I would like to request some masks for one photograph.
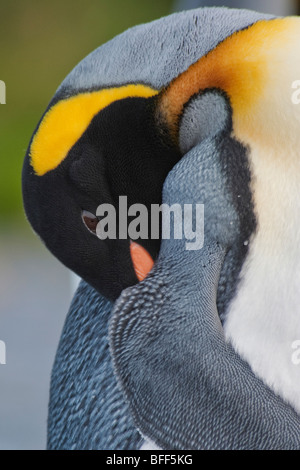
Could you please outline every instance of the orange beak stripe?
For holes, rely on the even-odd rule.
[[[147,250],[137,243],[130,241],[130,252],[133,265],[136,275],[139,281],[143,280],[151,270],[154,264],[154,262]]]

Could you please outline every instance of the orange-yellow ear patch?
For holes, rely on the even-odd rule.
[[[259,21],[245,29],[237,31],[220,43],[206,55],[202,57],[185,71],[171,82],[167,88],[162,92],[160,100],[160,110],[165,117],[173,134],[177,134],[179,118],[185,105],[193,95],[203,90],[211,88],[217,88],[225,91],[230,99],[236,121],[242,121],[246,127],[256,105],[260,103],[264,94],[268,94],[268,87],[275,83],[282,67],[287,64],[281,63],[282,51],[287,51],[289,44],[293,45],[299,34],[300,20],[297,16]],[[276,75],[272,73],[277,63],[278,67]]]
[[[94,117],[97,114],[103,109],[116,101],[130,97],[139,97],[148,98],[155,95],[159,92],[145,85],[137,84],[130,84],[116,88],[104,89],[99,91],[85,92],[61,101],[54,105],[45,115],[33,139],[30,150],[30,154],[31,164],[36,174],[41,176],[54,169],[64,160],[70,150],[86,130]]]
[[[140,245],[136,243],[131,241],[130,244],[130,252],[133,265],[136,275],[139,281],[143,280],[151,270],[153,268],[154,262],[152,258],[145,248]]]

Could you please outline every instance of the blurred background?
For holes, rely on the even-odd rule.
[[[0,449],[44,449],[46,444],[46,428],[48,393],[51,369],[60,334],[73,292],[72,275],[45,248],[29,227],[23,212],[21,194],[21,167],[28,143],[36,125],[59,84],[77,63],[95,48],[131,26],[156,19],[173,11],[204,6],[225,5],[233,7],[247,8],[281,15],[296,14],[300,13],[300,0],[233,0],[229,1],[165,0],[47,0],[16,0],[7,3],[2,0],[0,4],[0,52],[1,56],[0,79],[6,83],[6,104],[0,104],[0,338],[6,345],[6,365],[0,365]]]

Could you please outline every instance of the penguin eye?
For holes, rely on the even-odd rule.
[[[97,217],[89,211],[83,210],[81,216],[82,214],[82,218],[83,222],[88,230],[94,234],[96,235],[96,228],[99,221],[98,217]]]

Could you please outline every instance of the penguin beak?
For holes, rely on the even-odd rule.
[[[154,265],[154,262],[151,256],[146,249],[137,243],[130,240],[130,254],[134,269],[136,275],[139,281],[144,280],[152,269]]]

